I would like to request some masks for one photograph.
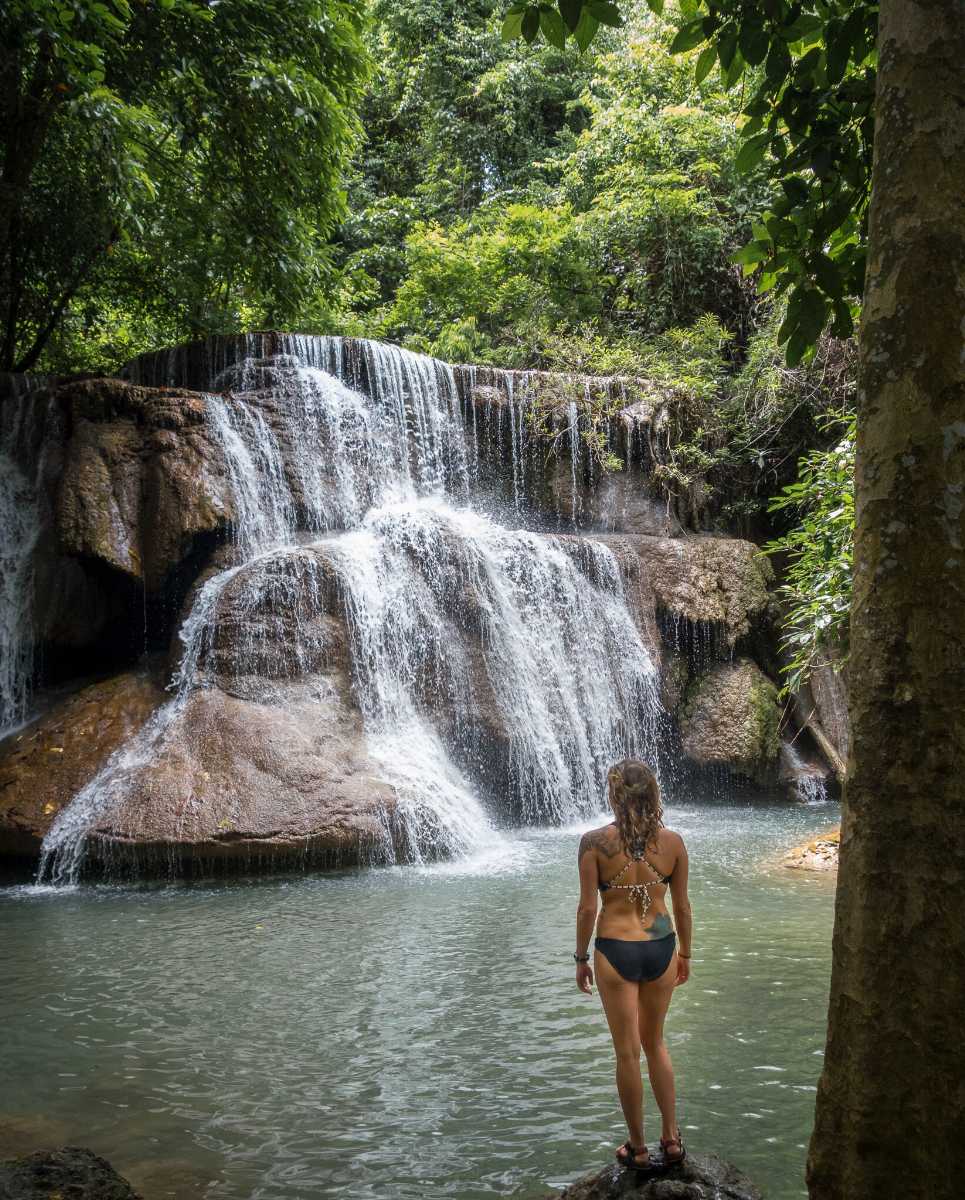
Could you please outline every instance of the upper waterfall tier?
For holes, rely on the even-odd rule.
[[[259,390],[256,363],[278,366],[286,361],[336,378],[378,404],[399,397],[410,409],[398,417],[411,421],[419,451],[433,457],[440,431],[436,416],[449,434],[456,432],[446,416],[426,406],[426,397],[437,397],[461,426],[462,453],[450,438],[448,448],[465,459],[468,475],[459,479],[488,508],[498,507],[507,520],[537,528],[580,528],[674,535],[683,531],[674,509],[648,483],[654,464],[666,448],[669,420],[666,396],[639,380],[449,364],[372,340],[278,333],[254,333],[234,336],[219,336],[138,357],[124,371],[134,383],[155,387]],[[624,465],[619,472],[603,473],[600,460],[609,454]],[[453,461],[436,465],[450,483]]]

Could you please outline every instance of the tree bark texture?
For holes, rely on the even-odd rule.
[[[845,791],[827,1046],[807,1169],[811,1200],[957,1200],[965,1194],[965,613],[965,6],[962,0],[881,0],[875,150],[866,290],[860,336],[859,432],[857,449],[855,578],[850,661],[852,740]]]

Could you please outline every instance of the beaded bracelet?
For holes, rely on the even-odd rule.
[[[580,963],[589,963],[589,954],[580,955],[575,953],[574,952],[573,957],[575,962]]]

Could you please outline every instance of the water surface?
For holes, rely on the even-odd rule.
[[[295,1200],[304,1197],[537,1197],[605,1161],[625,1136],[612,1081],[611,1049],[598,998],[581,996],[572,982],[577,829],[507,832],[491,851],[464,863],[208,884],[64,889],[10,888],[0,891],[4,967],[0,981],[0,1154],[47,1143],[87,1145],[105,1156],[151,1200],[169,1196],[233,1200]],[[675,994],[667,1033],[678,1075],[681,1123],[690,1150],[717,1152],[746,1170],[773,1200],[804,1196],[803,1166],[824,1039],[833,895],[830,880],[773,866],[782,850],[835,821],[835,806],[713,806],[672,807],[667,822],[684,833],[690,848],[696,939],[692,981]],[[655,1142],[660,1126],[649,1098],[648,1141]]]

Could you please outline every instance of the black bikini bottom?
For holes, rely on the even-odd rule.
[[[660,938],[649,940],[626,940],[596,937],[595,948],[600,951],[623,978],[632,982],[648,982],[659,978],[667,969],[675,951],[676,940],[674,932]]]

